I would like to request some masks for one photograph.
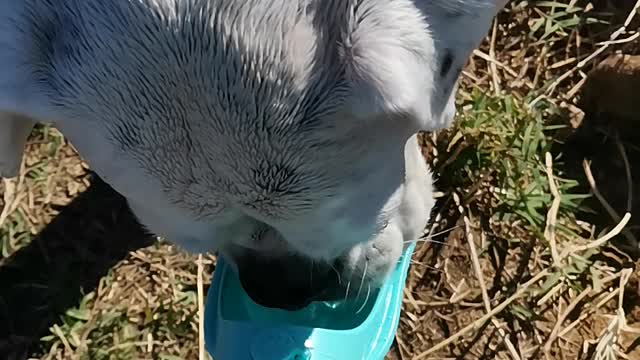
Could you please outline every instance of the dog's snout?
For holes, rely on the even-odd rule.
[[[314,301],[325,300],[326,295],[333,292],[339,285],[339,274],[329,266],[322,266],[302,257],[293,255],[279,258],[262,258],[258,256],[250,256],[244,257],[238,263],[238,269],[241,285],[252,300],[261,306],[292,311],[300,310]]]

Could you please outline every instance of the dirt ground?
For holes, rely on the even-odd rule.
[[[613,54],[640,55],[639,16],[632,16],[637,1],[514,1],[499,17],[491,33],[465,69],[460,95],[459,120],[454,129],[421,136],[423,152],[437,176],[438,201],[429,230],[433,236],[420,241],[410,269],[400,327],[388,360],[451,359],[640,359],[640,195],[640,131],[640,82],[632,69],[626,77],[629,91],[620,91],[620,82],[593,84],[588,76]],[[136,222],[123,199],[89,170],[58,131],[41,125],[32,134],[20,178],[2,181],[0,195],[0,359],[198,359],[198,274],[203,277],[205,294],[216,258],[207,255],[199,268],[196,259],[147,233]],[[632,220],[609,241],[598,241],[621,222],[628,211]]]

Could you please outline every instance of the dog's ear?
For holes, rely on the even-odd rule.
[[[35,123],[39,121],[56,121],[55,108],[52,104],[53,89],[47,81],[47,75],[55,70],[51,63],[55,49],[54,45],[59,21],[54,21],[50,12],[50,5],[39,3],[29,5],[22,1],[3,1],[0,5],[0,177],[11,177],[18,174],[26,141]]]
[[[396,14],[403,25],[381,26],[376,23],[378,19],[365,18],[358,24],[358,28],[341,42],[341,60],[345,70],[345,75],[352,88],[351,96],[347,105],[356,118],[369,119],[382,116],[387,117],[400,117],[411,120],[412,132],[422,129],[432,129],[438,127],[438,118],[433,116],[440,109],[435,109],[430,97],[434,95],[434,83],[433,44],[424,23],[418,14]],[[386,14],[392,19],[394,14]]]
[[[32,9],[28,9],[24,2],[7,1],[0,4],[0,177],[11,177],[17,175],[20,165],[26,141],[35,123],[40,120],[55,120],[54,108],[51,104],[50,97],[51,91],[41,75],[50,68],[50,57],[46,56],[52,52],[51,42],[55,34],[55,29],[46,27],[47,22],[38,22]]]
[[[23,116],[7,113],[0,113],[0,177],[14,177],[18,175],[23,156],[24,149],[29,135],[34,125],[32,120]]]
[[[56,27],[60,26],[58,21],[53,21],[47,12],[47,5],[26,5],[22,2],[11,2],[0,3],[0,112],[17,114],[22,115],[18,118],[47,119],[52,117],[52,109],[50,96],[52,89],[45,76],[54,70],[52,64],[53,53],[57,50],[54,45],[57,31]]]
[[[411,0],[405,3],[393,2],[376,9],[368,9],[365,4],[356,10],[350,31],[346,31],[340,42],[340,54],[346,77],[353,90],[351,100],[348,104],[356,117],[370,119],[377,116],[399,115],[412,120],[413,130],[433,130],[447,126],[451,120],[450,101],[460,73],[468,57],[486,34],[496,13],[506,0]]]

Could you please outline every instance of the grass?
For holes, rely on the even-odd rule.
[[[553,105],[539,102],[534,109],[527,109],[522,102],[511,96],[491,97],[474,90],[468,104],[462,103],[464,110],[459,119],[455,133],[447,143],[445,151],[452,149],[450,157],[441,165],[436,163],[434,167],[436,172],[447,177],[442,179],[449,186],[465,189],[475,189],[482,188],[487,190],[485,203],[490,206],[485,210],[495,214],[497,222],[509,222],[518,219],[524,220],[529,231],[534,231],[545,223],[546,216],[545,212],[552,199],[544,161],[546,153],[551,151],[555,132],[565,126],[558,125],[546,125],[544,115],[553,109]],[[562,195],[560,211],[562,215],[578,212],[580,201],[585,195],[571,193],[578,183],[574,180],[559,178],[558,185]],[[483,194],[471,193],[467,190],[463,195],[465,203]],[[489,178],[495,179],[487,189],[486,184],[470,183],[474,181],[485,181]]]
[[[526,99],[518,100],[511,96],[493,97],[473,91],[461,104],[465,109],[455,128],[436,135],[425,134],[423,139],[437,173],[442,174],[437,182],[443,194],[437,216],[440,221],[435,230],[455,229],[438,237],[415,256],[416,265],[409,278],[410,299],[407,303],[407,315],[401,325],[404,340],[400,340],[396,358],[407,359],[460,357],[467,358],[577,359],[581,349],[568,347],[566,343],[581,344],[599,336],[591,332],[599,327],[595,318],[588,317],[573,325],[573,329],[566,327],[568,305],[586,312],[615,314],[621,307],[606,288],[621,277],[622,269],[612,268],[596,258],[601,246],[594,246],[592,228],[579,224],[577,216],[589,195],[580,191],[576,180],[563,178],[561,156],[551,157],[551,151],[557,135],[565,126],[548,125],[546,120],[558,110],[541,100],[535,108],[526,107]],[[633,341],[633,336],[615,332],[622,345],[626,349]],[[565,332],[563,340],[557,339],[558,333]],[[583,302],[588,297],[596,306]],[[416,333],[432,336],[415,337]],[[623,285],[615,293],[625,290]]]
[[[182,348],[182,344],[195,342],[197,317],[197,297],[193,261],[181,254],[170,255],[174,252],[169,246],[157,244],[143,251],[134,252],[130,258],[122,263],[101,280],[100,287],[101,291],[90,293],[82,299],[79,306],[67,310],[62,317],[60,323],[52,328],[52,334],[41,338],[43,348],[50,349],[48,356],[52,357],[59,352],[81,354],[80,358],[89,359],[127,359],[138,358],[140,352],[152,353],[156,358],[165,360],[195,358],[197,353],[197,347]]]
[[[456,126],[438,133],[420,134],[424,153],[437,176],[438,202],[431,231],[435,235],[417,248],[408,279],[400,330],[388,359],[640,359],[640,308],[638,246],[633,241],[638,229],[636,200],[628,192],[629,184],[638,184],[634,165],[640,160],[640,151],[634,149],[634,137],[616,136],[616,129],[601,127],[594,114],[583,113],[578,101],[587,73],[611,52],[640,53],[638,42],[631,41],[640,22],[629,16],[637,1],[513,1],[499,17],[483,45],[477,50],[463,73]],[[135,224],[122,199],[100,180],[93,177],[63,137],[51,127],[41,126],[32,135],[20,178],[2,182],[0,224],[0,359],[198,359],[198,275],[204,276],[204,293],[216,261],[208,256],[200,274],[195,259],[146,234]],[[616,162],[624,152],[628,157],[627,165]],[[631,18],[626,31],[617,31]],[[623,215],[631,209],[631,220]]]

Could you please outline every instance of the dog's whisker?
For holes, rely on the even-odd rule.
[[[462,226],[458,225],[450,228],[448,228],[432,234],[430,233],[428,233],[422,236],[423,237],[417,240],[418,241],[423,241],[428,240],[424,238],[431,238],[446,234],[452,231],[461,227]]]
[[[414,242],[420,243],[418,242],[430,243],[434,243],[447,246],[449,245],[445,242],[429,239],[418,239],[420,240],[415,240],[405,241],[405,244],[410,243],[416,241]]]
[[[333,264],[331,264],[331,269],[335,272],[338,277],[338,284],[341,285],[342,285],[342,281],[340,272],[337,270]]]
[[[361,293],[365,278],[367,274],[368,268],[368,260],[365,261],[365,266],[362,277],[361,276],[361,281],[356,297],[356,302],[359,298]]]
[[[460,226],[456,226],[449,228],[433,234],[427,234],[421,238],[416,240],[411,240],[403,242],[406,244],[416,241],[414,242],[418,242],[433,243],[447,246],[449,245],[445,242],[441,241],[433,240],[433,237],[436,237],[450,232],[458,228],[460,228]]]
[[[438,268],[421,262],[415,261],[412,260],[411,263],[413,265],[419,266],[423,266],[429,269],[434,270],[438,272],[442,272],[443,270]]]
[[[371,285],[369,283],[368,286],[367,294],[363,303],[360,308],[356,311],[356,314],[358,314],[363,311],[366,306],[370,296],[371,289]]]
[[[346,302],[348,298],[350,289],[351,281],[352,280],[349,280],[346,287],[345,296],[344,301]]]

